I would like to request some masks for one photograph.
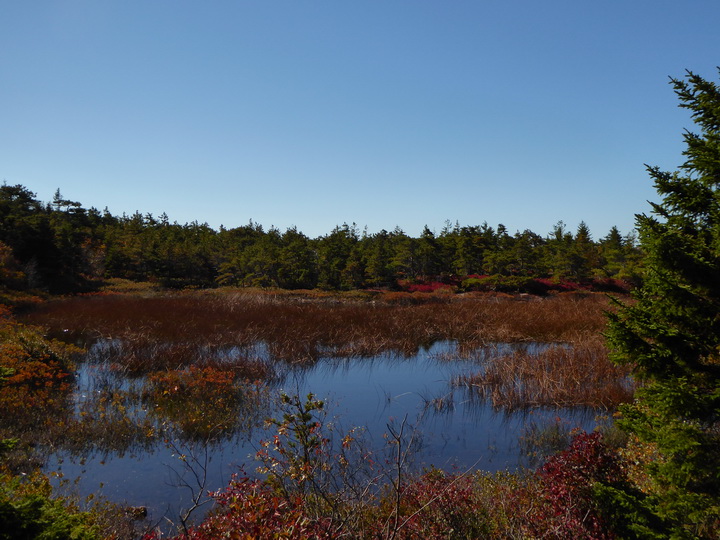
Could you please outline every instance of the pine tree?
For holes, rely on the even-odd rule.
[[[648,468],[650,486],[645,494],[615,491],[614,511],[620,513],[623,507],[633,518],[622,536],[666,538],[718,538],[720,534],[720,87],[688,71],[684,79],[670,79],[682,107],[689,110],[701,133],[685,132],[685,162],[677,173],[664,172],[655,167],[647,167],[662,201],[652,204],[652,214],[636,216],[641,245],[646,255],[643,285],[636,291],[636,302],[624,305],[610,317],[609,341],[615,361],[633,366],[635,378],[641,383],[634,402],[622,408],[620,425],[657,452],[657,457]]]

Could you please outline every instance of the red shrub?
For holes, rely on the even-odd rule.
[[[491,536],[487,509],[483,507],[476,478],[472,476],[456,475],[447,474],[439,470],[433,470],[408,483],[402,494],[402,508],[403,514],[399,522],[402,526],[398,533],[400,538],[446,538],[450,531],[458,538],[478,538]]]
[[[446,283],[436,282],[428,282],[424,283],[414,283],[406,285],[406,290],[411,293],[416,292],[431,293],[440,290],[452,290],[452,285]]]
[[[529,521],[531,534],[544,535],[550,534],[554,538],[569,538],[606,539],[614,537],[600,514],[599,509],[593,496],[593,485],[598,482],[609,483],[616,483],[622,480],[623,475],[618,458],[602,441],[599,433],[588,434],[583,432],[575,436],[569,448],[552,456],[538,472],[541,491],[540,495],[541,505]]]
[[[306,515],[301,497],[284,497],[279,495],[267,485],[258,480],[252,480],[246,477],[234,477],[225,491],[213,494],[219,506],[198,526],[189,529],[188,534],[179,535],[175,540],[214,540],[220,538],[230,538],[240,540],[246,540],[263,538],[312,539],[332,538],[330,525],[322,520],[313,520]],[[157,532],[145,536],[143,540],[155,540],[161,537]]]

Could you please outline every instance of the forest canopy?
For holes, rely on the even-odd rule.
[[[217,230],[196,221],[180,225],[165,215],[139,214],[115,216],[64,198],[58,188],[51,203],[42,203],[31,190],[21,185],[0,185],[0,286],[11,289],[45,290],[54,293],[92,290],[108,277],[155,282],[170,288],[231,286],[343,290],[374,288],[428,291],[444,287],[460,290],[497,290],[533,292],[572,286],[621,289],[636,281],[641,257],[633,231],[625,236],[615,227],[597,241],[583,221],[574,232],[560,221],[546,237],[527,230],[511,234],[504,225],[463,226],[447,222],[438,234],[426,226],[419,237],[411,237],[399,228],[370,234],[354,225],[339,225],[325,235],[311,239],[294,227],[283,232],[273,227],[267,230],[252,221],[241,227]]]

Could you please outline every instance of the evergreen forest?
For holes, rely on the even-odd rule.
[[[51,203],[42,202],[25,185],[0,185],[0,284],[12,290],[42,290],[52,293],[91,291],[107,278],[154,282],[167,288],[209,288],[221,286],[340,290],[376,288],[428,292],[443,288],[463,291],[476,290],[541,293],[554,289],[591,288],[618,291],[638,281],[642,256],[633,232],[623,236],[616,226],[596,241],[584,221],[572,232],[561,220],[546,237],[528,230],[511,234],[504,225],[463,226],[447,222],[438,234],[426,226],[419,237],[411,237],[398,227],[371,234],[346,223],[317,238],[310,238],[294,227],[283,232],[273,227],[267,230],[252,221],[243,226],[217,230],[197,221],[180,225],[164,215],[139,214],[115,216],[64,198],[58,188]]]

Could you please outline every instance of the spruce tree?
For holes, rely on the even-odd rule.
[[[685,132],[685,162],[677,172],[664,172],[655,167],[647,167],[661,200],[651,204],[651,214],[636,216],[641,245],[646,257],[643,283],[635,293],[635,299],[610,315],[609,342],[615,362],[632,365],[634,376],[640,384],[634,402],[621,408],[620,425],[657,453],[648,469],[649,485],[642,493],[607,489],[604,493],[614,498],[612,512],[632,517],[621,529],[622,536],[665,538],[718,538],[720,534],[720,87],[688,71],[683,79],[670,79],[682,107],[690,111],[699,133]]]

